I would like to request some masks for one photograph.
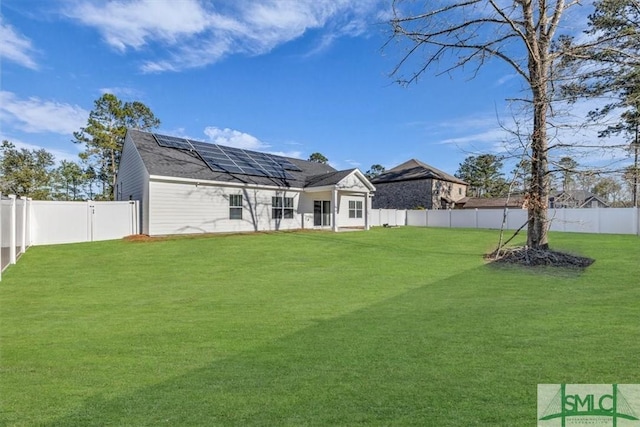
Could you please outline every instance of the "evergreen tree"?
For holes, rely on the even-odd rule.
[[[368,179],[372,179],[384,173],[385,173],[385,167],[379,164],[373,164],[369,170],[365,173]]]
[[[573,46],[571,41],[567,41],[569,55],[565,58],[564,65],[574,69],[579,78],[570,84],[564,85],[564,91],[571,101],[583,98],[613,99],[602,107],[589,112],[589,118],[594,121],[599,121],[613,114],[616,118],[613,124],[609,124],[598,133],[602,138],[620,135],[626,139],[633,161],[632,170],[637,170],[640,147],[640,3],[636,0],[599,0],[594,2],[595,12],[589,16],[589,27],[586,32],[593,40],[585,44]],[[638,192],[638,176],[632,175],[635,183],[632,187],[633,204],[637,206]]]
[[[501,170],[503,165],[501,160],[498,156],[490,154],[484,154],[477,156],[468,156],[460,166],[455,176],[465,181],[469,184],[469,189],[468,194],[478,197],[495,197],[504,196],[508,190],[508,184]]]
[[[308,161],[322,164],[326,164],[328,163],[328,159],[322,154],[318,152],[314,152],[309,156]]]
[[[570,157],[562,157],[557,164],[559,171],[561,175],[562,183],[562,191],[573,190],[574,178],[576,174],[576,168],[578,167],[578,163]]]
[[[122,103],[114,94],[105,94],[94,102],[94,108],[90,113],[87,125],[74,133],[75,143],[84,144],[86,149],[80,154],[81,159],[96,170],[96,175],[101,181],[102,199],[111,200],[113,196],[113,190],[127,127],[143,130],[150,130],[159,126],[160,122],[146,105],[138,101]]]
[[[62,160],[59,166],[56,170],[57,179],[61,195],[58,198],[66,200],[77,200],[82,199],[82,187],[84,186],[86,178],[84,172],[79,164],[66,160]]]

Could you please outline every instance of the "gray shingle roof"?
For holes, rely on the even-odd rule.
[[[311,176],[307,178],[305,187],[318,187],[334,185],[338,184],[339,182],[354,171],[356,169],[352,169],[346,170],[332,172],[328,172],[323,174]]]
[[[561,204],[564,202],[572,202],[578,207],[582,207],[592,200],[596,200],[603,205],[608,206],[610,205],[603,199],[597,195],[590,192],[586,190],[567,190],[558,193],[554,196],[555,202]]]
[[[412,159],[391,169],[371,180],[372,184],[380,183],[402,181],[420,179],[437,179],[439,180],[467,185],[467,183],[460,179],[420,161],[415,159]]]
[[[150,175],[224,182],[254,184],[258,185],[302,188],[306,186],[315,186],[336,184],[341,179],[353,171],[337,171],[329,165],[287,157],[286,159],[302,170],[300,171],[288,171],[293,179],[277,178],[216,172],[212,171],[200,158],[197,154],[184,150],[159,146],[151,133],[130,129],[128,135],[135,145]],[[336,178],[344,172],[343,176],[335,182],[330,182]]]
[[[505,207],[512,208],[523,208],[525,201],[524,195],[514,195],[509,198],[503,197],[488,198],[476,197],[467,197],[456,202],[456,205],[463,206],[464,209],[501,209]]]

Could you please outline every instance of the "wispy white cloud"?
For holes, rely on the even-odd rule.
[[[252,150],[263,151],[269,147],[269,145],[263,142],[254,136],[237,130],[226,128],[221,128],[210,126],[205,128],[204,133],[208,137],[210,142],[221,145]]]
[[[469,116],[459,118],[453,121],[443,121],[436,123],[427,124],[426,127],[435,138],[435,144],[450,145],[455,146],[462,151],[472,154],[483,153],[497,153],[505,151],[505,145],[510,136],[509,132],[504,129],[495,113],[493,114],[476,114]]]
[[[0,123],[5,127],[12,127],[30,133],[44,133],[48,132],[60,134],[71,134],[86,124],[89,112],[76,105],[45,100],[35,97],[24,99],[17,97],[14,93],[7,91],[0,91]]]
[[[68,16],[79,20],[86,25],[98,28],[107,43],[120,51],[124,51],[128,48],[138,49],[153,40],[174,44],[183,37],[201,33],[207,26],[208,14],[196,0],[183,0],[178,4],[173,0],[140,0],[136,1],[117,1],[102,3],[98,3],[90,1],[80,1],[72,3],[66,12]]]
[[[493,145],[497,142],[501,141],[505,139],[505,130],[498,128],[491,128],[479,132],[466,134],[458,137],[449,138],[439,141],[440,144],[452,144],[460,146],[471,144],[489,144]]]
[[[302,159],[302,153],[299,151],[287,151],[289,152],[281,151],[268,151],[268,153],[280,156],[293,158]]]
[[[494,84],[495,87],[501,86],[515,78],[521,77],[517,74],[514,73],[510,74],[504,75],[497,79],[495,83]]]
[[[127,0],[99,3],[89,0],[77,0],[63,12],[67,16],[99,31],[107,43],[120,52],[125,52],[129,49],[167,52],[166,56],[147,60],[141,65],[144,72],[178,71],[182,69],[204,66],[215,62],[228,55],[240,53],[254,55],[267,53],[279,45],[298,38],[310,30],[322,29],[319,46],[313,51],[325,50],[336,37],[363,35],[369,25],[378,21],[384,2],[380,0],[305,0],[291,1],[269,0],[246,0],[239,2],[222,2],[206,3],[196,0],[182,0],[177,8],[174,0]],[[153,45],[163,48],[153,50]]]
[[[628,162],[628,153],[624,148],[628,144],[621,135],[608,138],[599,138],[597,133],[617,118],[611,117],[598,123],[591,122],[587,119],[588,113],[599,106],[599,102],[589,100],[570,104],[555,104],[554,117],[549,117],[549,158],[551,162],[556,161],[565,156],[573,157],[584,168],[598,167],[608,169],[620,163]],[[437,144],[452,145],[468,155],[475,155],[487,153],[500,154],[517,159],[523,152],[524,148],[522,144],[528,144],[531,128],[530,121],[526,115],[504,118],[488,113],[462,117],[454,121],[444,121],[436,123],[412,123],[426,128]],[[520,141],[514,133],[520,132]]]
[[[34,58],[36,52],[32,44],[31,40],[20,34],[9,25],[4,22],[0,15],[0,56],[5,60],[11,61],[30,69],[38,69],[38,65]]]

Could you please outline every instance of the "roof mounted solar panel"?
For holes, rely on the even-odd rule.
[[[184,150],[195,151],[213,172],[242,174],[283,179],[293,179],[293,176],[286,170],[301,171],[284,157],[237,148],[229,147],[165,135],[152,134],[159,146]]]
[[[275,156],[273,157],[277,157],[277,160],[280,165],[285,169],[293,171],[301,171],[301,169],[285,158],[283,157]]]
[[[193,150],[194,148],[187,139],[177,137],[155,134],[153,135],[159,145],[163,147],[174,148],[188,150]]]

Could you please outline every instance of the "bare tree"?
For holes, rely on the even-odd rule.
[[[473,65],[473,76],[490,58],[497,58],[510,66],[525,81],[528,95],[524,101],[530,104],[532,112],[532,132],[530,137],[531,159],[530,180],[527,191],[528,206],[527,243],[530,248],[544,249],[548,247],[547,231],[548,227],[547,209],[549,189],[548,152],[549,146],[548,117],[551,113],[551,97],[554,80],[553,66],[561,54],[554,49],[554,41],[558,38],[556,33],[562,18],[568,8],[578,3],[578,0],[515,0],[511,1],[491,0],[431,0],[420,10],[400,0],[394,0],[392,24],[394,39],[410,43],[393,72],[396,77],[419,55],[419,65],[405,78],[398,77],[398,82],[406,84],[416,81],[426,70],[436,68],[438,74]],[[440,63],[446,65],[441,70]]]

